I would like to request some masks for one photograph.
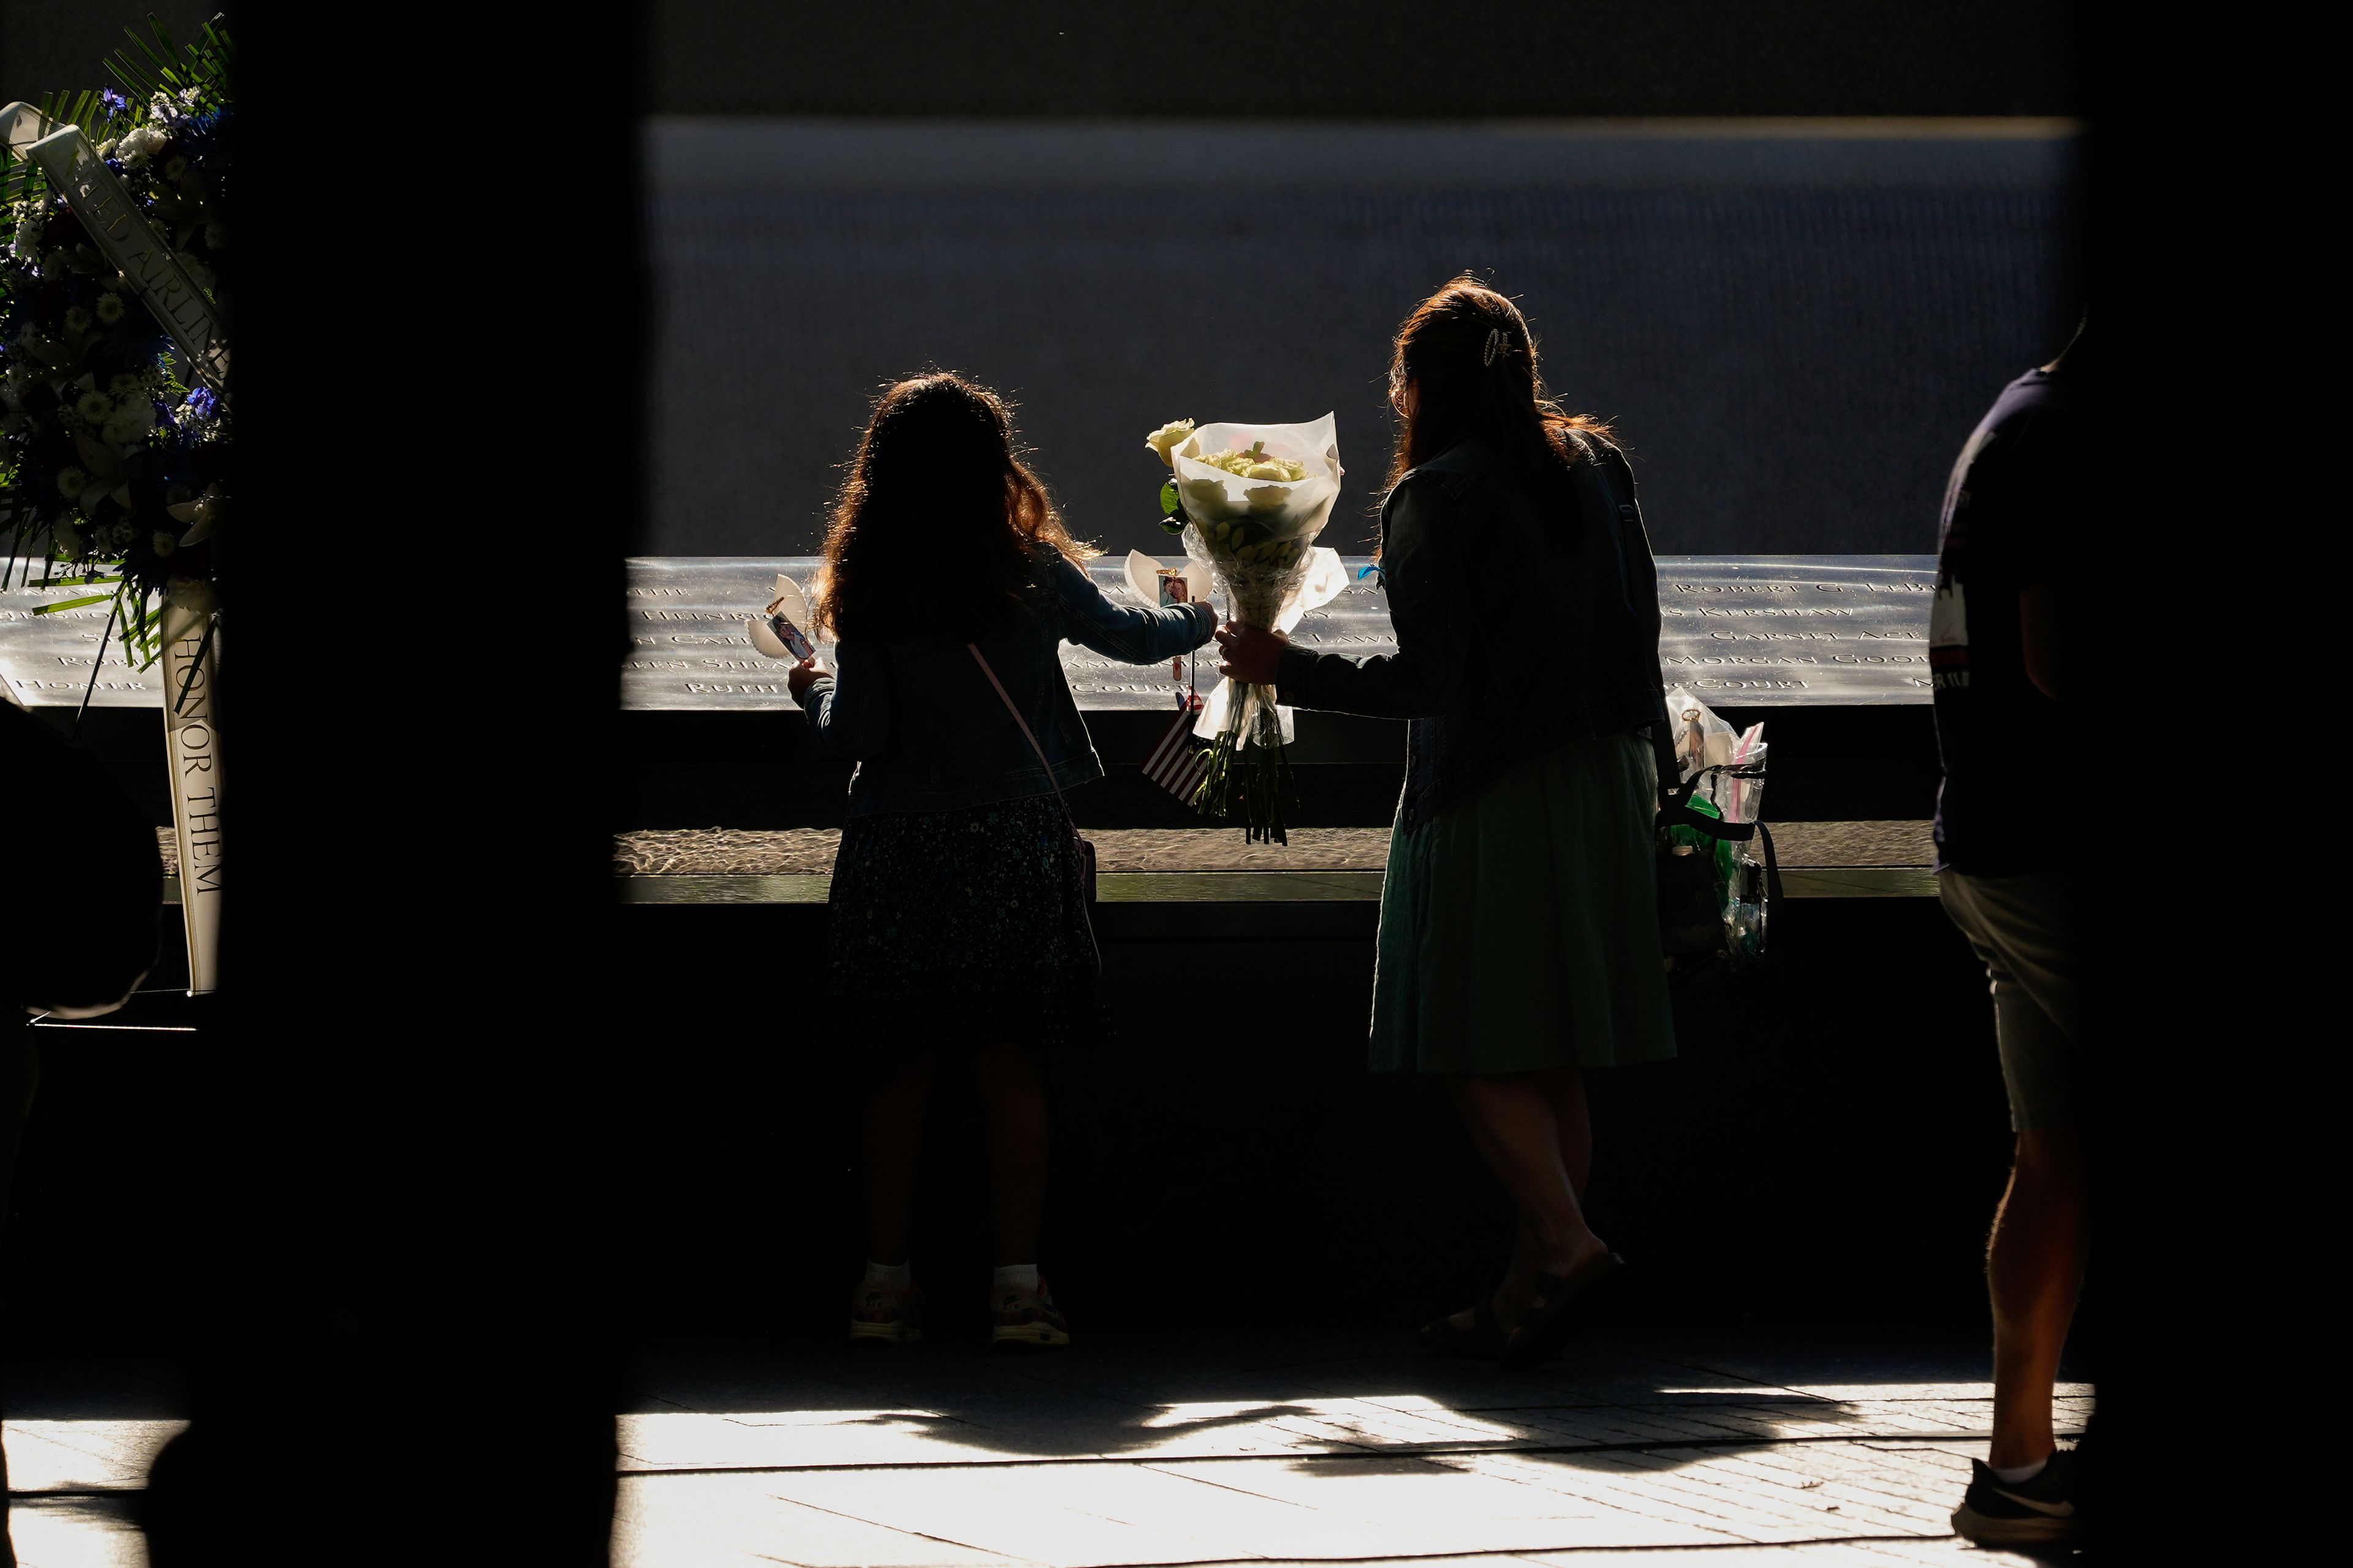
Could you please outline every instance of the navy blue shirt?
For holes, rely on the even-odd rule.
[[[2075,817],[2084,791],[2100,786],[2071,773],[2081,753],[2067,711],[2035,687],[2026,670],[2021,626],[2020,594],[2037,584],[2066,584],[2077,576],[2080,542],[2088,525],[2091,433],[2081,379],[2035,370],[2010,383],[1976,429],[1953,469],[1944,505],[1929,646],[1942,777],[1935,827],[1938,868],[1992,876],[2063,868],[2085,830]]]

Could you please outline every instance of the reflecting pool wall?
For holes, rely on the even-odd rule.
[[[814,548],[828,498],[878,383],[929,363],[971,372],[1018,398],[1022,430],[1074,527],[1117,551],[1160,546],[1144,432],[1174,416],[1286,421],[1337,412],[1348,485],[1326,542],[1353,551],[1368,536],[1390,436],[1383,381],[1388,336],[1410,304],[1459,269],[1478,268],[1521,300],[1541,337],[1546,374],[1567,405],[1612,417],[1635,456],[1656,549],[1673,553],[1910,552],[1933,549],[1936,507],[1954,453],[2002,383],[2056,352],[2074,317],[2066,244],[2075,142],[2063,121],[1769,123],[1743,132],[1534,123],[1435,128],[681,120],[649,122],[649,226],[657,303],[652,554],[797,554]]]

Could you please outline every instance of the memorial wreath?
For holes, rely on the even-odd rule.
[[[216,298],[216,266],[233,240],[226,212],[234,47],[219,17],[182,48],[151,18],[153,33],[107,62],[120,87],[0,107],[0,534],[14,546],[0,565],[0,589],[16,576],[67,594],[42,604],[36,615],[112,605],[93,656],[85,707],[117,637],[123,656],[142,669],[162,661],[166,758],[172,789],[191,994],[215,989],[222,875],[219,744],[213,712],[223,521],[233,489],[229,351]]]
[[[112,601],[110,626],[145,668],[164,651],[162,608],[167,600],[209,620],[229,478],[231,408],[120,262],[119,247],[103,245],[55,161],[34,158],[15,135],[0,161],[5,226],[0,232],[0,515],[24,574],[38,570],[44,585],[87,586],[95,592],[44,605],[45,613]],[[232,44],[218,22],[196,44],[176,48],[162,30],[109,63],[122,88],[44,98],[30,128],[75,127],[186,279],[210,299],[217,258],[231,242],[223,210]]]

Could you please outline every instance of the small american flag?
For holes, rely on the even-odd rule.
[[[1161,738],[1143,766],[1145,775],[1183,801],[1190,802],[1206,772],[1202,744],[1189,732],[1204,702],[1197,691],[1187,692],[1173,724]]]

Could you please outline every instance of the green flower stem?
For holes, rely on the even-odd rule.
[[[1246,841],[1287,845],[1285,820],[1286,796],[1295,805],[1295,779],[1289,765],[1271,688],[1252,687],[1205,754],[1206,771],[1193,799],[1197,809],[1205,818],[1229,821],[1239,802],[1246,828]],[[1251,706],[1248,694],[1258,698],[1250,747],[1240,745],[1242,716]]]

